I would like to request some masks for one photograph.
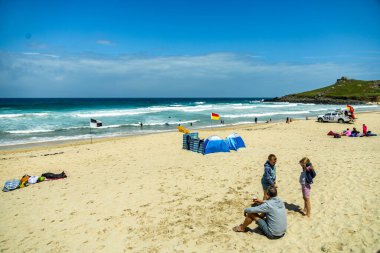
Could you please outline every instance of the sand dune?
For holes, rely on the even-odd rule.
[[[237,152],[213,154],[204,156],[181,149],[181,134],[169,133],[97,141],[93,144],[77,143],[43,147],[20,151],[2,151],[0,161],[0,184],[3,185],[6,179],[18,178],[24,174],[37,175],[46,172],[67,172],[68,179],[45,182],[11,192],[0,194],[0,251],[5,252],[375,252],[380,250],[380,204],[379,200],[380,160],[380,137],[333,139],[325,134],[330,130],[343,130],[344,125],[327,123],[323,124],[311,120],[294,122],[290,124],[278,123],[199,131],[201,137],[215,134],[225,137],[233,131],[239,132],[248,147]],[[280,198],[285,201],[288,209],[288,232],[282,239],[273,241],[263,237],[252,223],[250,233],[235,233],[230,229],[242,221],[244,208],[250,204],[252,195],[262,196],[260,180],[263,170],[263,165],[269,153],[274,153],[278,156],[277,173]],[[301,170],[297,162],[304,156],[309,156],[317,171],[317,176],[312,188],[312,218],[304,218],[296,209],[303,204],[298,178]],[[355,125],[358,129],[364,121],[373,132],[380,133],[380,113],[361,114]]]

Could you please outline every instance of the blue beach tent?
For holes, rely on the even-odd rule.
[[[226,142],[229,147],[229,149],[237,151],[239,148],[245,148],[245,144],[243,140],[239,134],[233,133],[226,138]]]
[[[214,153],[219,152],[230,152],[228,145],[226,143],[221,137],[217,136],[209,136],[204,142],[204,154]]]

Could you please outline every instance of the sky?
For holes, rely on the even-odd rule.
[[[370,80],[380,79],[380,0],[312,1],[297,0],[247,1],[200,0],[122,1],[78,1],[0,0],[0,97],[272,97],[314,89],[332,84],[341,76],[357,79]]]

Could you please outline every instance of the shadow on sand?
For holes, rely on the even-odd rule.
[[[290,204],[286,202],[284,202],[285,206],[285,208],[289,211],[291,211],[299,213],[303,215],[304,215],[300,206],[294,204]]]
[[[266,235],[261,231],[262,230],[258,227],[257,227],[253,229],[252,229],[248,227],[247,227],[246,231],[249,233],[254,233],[264,236]]]

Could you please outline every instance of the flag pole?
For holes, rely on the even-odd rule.
[[[90,133],[91,145],[92,143],[92,129],[91,131],[92,126],[91,128],[91,122],[90,125]]]

